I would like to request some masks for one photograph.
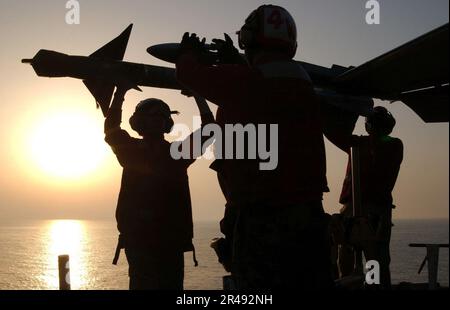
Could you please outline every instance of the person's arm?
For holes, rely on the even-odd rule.
[[[133,87],[124,84],[117,86],[111,105],[107,113],[105,120],[104,126],[105,140],[112,148],[115,153],[116,146],[129,144],[133,140],[128,133],[120,127],[122,118],[122,108],[124,100],[125,95],[129,89]]]
[[[356,142],[357,137],[352,135],[353,132],[358,119],[358,115],[354,113],[344,111],[340,109],[333,107],[323,101],[321,105],[322,113],[322,129],[325,136],[328,140],[346,153],[350,154],[350,149]]]
[[[122,106],[124,101],[124,97],[127,91],[128,90],[119,86],[116,91],[111,105],[107,113],[104,125],[104,130],[106,137],[114,130],[121,130],[120,126],[121,122],[122,114]]]
[[[205,150],[209,145],[213,143],[209,136],[205,136],[202,134],[204,127],[215,122],[214,117],[205,99],[198,96],[194,96],[196,103],[200,113],[201,119],[201,127],[192,133],[186,138],[182,141],[176,142],[176,146],[180,152],[181,151],[188,147],[189,149],[189,158],[183,160],[187,167],[194,162],[196,158],[202,155]],[[196,152],[194,140],[196,139],[200,143],[201,149],[200,153]],[[209,142],[209,144],[205,146],[205,142]]]
[[[206,100],[202,97],[196,96],[194,97],[196,102],[196,103],[199,110],[202,122],[202,126],[207,125],[205,124],[213,123],[214,121],[214,117],[208,105]]]
[[[349,154],[351,149],[352,143],[354,137],[350,134],[349,136],[346,132],[338,131],[325,131],[324,129],[324,134],[327,139],[333,144],[343,151]]]
[[[185,141],[189,140],[189,143],[191,148],[190,152],[192,160],[195,161],[196,157],[203,155],[204,151],[207,147],[204,143],[209,139],[209,136],[204,136],[202,133],[204,127],[215,122],[214,117],[206,101],[203,97],[195,96],[195,100],[200,113],[201,121],[201,127],[195,131],[188,137],[187,137]],[[202,148],[201,150],[201,154],[195,154],[193,147],[194,146],[193,139],[196,134],[200,135],[200,139]],[[212,144],[211,140],[208,141]]]
[[[141,91],[140,88],[133,83],[127,80],[123,80],[117,85],[111,105],[108,110],[105,121],[104,128],[105,135],[108,135],[112,131],[116,130],[121,131],[120,127],[122,114],[122,107],[124,100],[125,94],[131,89],[135,89]]]
[[[124,97],[127,91],[133,87],[129,87],[125,86],[118,86],[111,105],[109,109],[104,123],[105,141],[109,144],[116,156],[119,162],[122,167],[143,172],[148,171],[149,167],[145,151],[136,143],[136,139],[132,138],[128,133],[120,127],[122,114],[122,106],[124,101]]]
[[[210,63],[204,58],[205,46],[205,39],[201,40],[195,33],[185,33],[180,44],[180,55],[177,60],[176,69],[177,78],[180,84],[190,91],[222,107],[227,104],[232,104],[235,99],[239,99],[245,102],[245,94],[249,92],[248,82],[253,79],[248,76],[257,73],[245,64],[223,64],[215,65]],[[218,49],[219,56],[223,50],[229,50],[234,48],[232,40],[228,38]]]
[[[252,81],[257,73],[247,65],[237,64],[232,64],[210,65],[200,63],[196,55],[192,52],[188,52],[179,57],[176,67],[176,72],[179,83],[192,92],[198,94],[213,103],[222,107],[235,101],[243,102],[244,97],[249,91],[248,81]]]

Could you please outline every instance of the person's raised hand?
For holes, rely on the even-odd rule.
[[[142,91],[135,83],[127,79],[122,79],[117,81],[116,82],[116,93],[123,95],[124,95],[131,89],[135,89],[139,91]]]
[[[225,40],[219,39],[212,39],[213,44],[212,45],[213,49],[217,51],[218,61],[220,63],[230,64],[237,63],[242,63],[243,61],[238,50],[234,45],[233,41],[228,34],[224,33]]]
[[[181,54],[186,52],[191,51],[197,54],[201,53],[205,50],[205,46],[206,38],[201,39],[194,33],[190,34],[189,32],[186,32],[183,36],[182,40],[180,44],[180,50]]]

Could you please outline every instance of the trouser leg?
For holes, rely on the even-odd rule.
[[[338,261],[340,277],[343,277],[348,276],[352,274],[354,270],[355,259],[354,248],[351,246],[347,244],[341,244],[343,245],[339,245],[338,256]]]
[[[308,289],[331,288],[333,284],[331,275],[330,244],[326,236],[328,235],[327,222],[324,218],[324,214],[312,215],[304,212],[303,208],[312,208],[312,206],[303,206],[283,207],[261,210],[256,206],[239,212],[233,246],[233,273],[239,289],[281,288],[285,289],[300,288]]]
[[[376,241],[372,242],[368,250],[365,254],[367,260],[375,259],[379,263],[380,269],[380,284],[381,288],[386,289],[390,289],[391,287],[390,260],[391,262],[390,253],[390,243],[392,227],[392,211],[386,207],[386,210],[374,216],[370,215],[369,218],[372,216],[374,218],[373,222],[373,226],[376,230]]]
[[[126,248],[125,251],[129,265],[130,289],[133,290],[183,290],[184,270],[184,257],[183,252],[179,251],[164,252],[162,253],[154,250],[131,248]]]

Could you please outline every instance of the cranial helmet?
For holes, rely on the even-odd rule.
[[[262,5],[252,12],[245,21],[245,23],[237,33],[239,37],[239,47],[244,50],[246,49],[259,48],[267,50],[272,50],[285,53],[291,58],[293,58],[297,49],[297,28],[294,20],[288,11],[281,7],[273,5]]]
[[[147,119],[146,119],[150,114],[154,115],[159,113],[166,121],[166,125],[164,130],[165,134],[170,132],[174,124],[174,122],[171,116],[173,114],[178,114],[178,111],[171,111],[169,106],[162,100],[153,98],[149,98],[142,101],[138,103],[134,112],[129,121],[131,128],[141,134],[145,133]]]
[[[389,111],[385,108],[381,106],[375,107],[370,115],[366,117],[366,130],[370,133],[376,133],[382,135],[389,135],[392,131],[396,124],[396,120]]]

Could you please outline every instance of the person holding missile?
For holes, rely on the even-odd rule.
[[[278,124],[278,136],[269,138],[278,140],[278,166],[271,170],[260,170],[259,161],[249,158],[216,160],[212,166],[216,172],[227,203],[221,229],[228,241],[212,244],[217,251],[228,251],[221,259],[227,269],[231,271],[237,289],[281,288],[286,289],[301,288],[320,289],[333,287],[327,230],[327,218],[322,206],[322,193],[327,191],[325,152],[318,101],[308,74],[300,65],[292,60],[297,50],[297,34],[294,20],[287,10],[279,6],[263,5],[251,13],[238,33],[240,46],[245,52],[247,62],[243,63],[241,57],[229,38],[216,42],[220,61],[212,64],[204,59],[205,44],[194,34],[185,34],[181,43],[181,51],[176,65],[178,82],[189,90],[199,94],[218,106],[217,122],[223,129],[229,124]]]
[[[170,150],[172,145],[164,139],[164,135],[170,132],[174,124],[172,117],[178,111],[171,111],[168,105],[161,100],[152,98],[144,100],[139,103],[130,119],[130,125],[142,138],[134,138],[121,128],[122,106],[126,92],[135,86],[124,82],[118,86],[105,120],[105,140],[111,147],[123,169],[120,191],[116,211],[117,224],[120,235],[113,264],[117,263],[120,250],[124,247],[129,266],[130,290],[157,289],[182,290],[184,275],[184,252],[193,251],[196,265],[195,250],[192,242],[193,236],[193,226],[190,194],[187,170],[200,154],[195,154],[191,148],[191,157],[177,160],[172,158]],[[214,122],[213,116],[204,98],[195,97],[202,119],[202,126]],[[195,132],[184,141],[191,141]]]

